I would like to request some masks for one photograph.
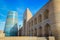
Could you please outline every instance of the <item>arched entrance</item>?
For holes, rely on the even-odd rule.
[[[52,35],[51,30],[51,26],[48,24],[46,24],[44,30],[45,28],[45,37],[51,36]]]
[[[37,36],[42,37],[42,27],[39,27],[38,31],[39,33],[38,32],[39,35]]]
[[[37,36],[37,29],[35,28],[34,32],[34,36]]]

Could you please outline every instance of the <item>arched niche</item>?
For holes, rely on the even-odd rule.
[[[38,22],[40,23],[42,20],[42,15],[40,15],[42,14],[38,15]]]
[[[51,36],[52,35],[51,26],[47,23],[44,28],[45,33],[45,37]]]
[[[42,28],[41,25],[38,29],[38,37],[42,37]]]
[[[49,10],[47,8],[44,12],[44,19],[48,19],[49,15]]]
[[[34,36],[37,36],[37,29],[35,27],[34,32]]]

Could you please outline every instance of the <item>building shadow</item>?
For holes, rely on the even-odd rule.
[[[11,28],[10,32],[10,36],[18,36],[18,25],[16,24]]]

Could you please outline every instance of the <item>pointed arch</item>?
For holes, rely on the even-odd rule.
[[[42,20],[42,15],[40,15],[42,14],[38,15],[38,22],[40,23]]]
[[[39,35],[37,36],[42,37],[42,27],[40,26],[38,30],[39,34],[38,32]]]
[[[46,37],[51,36],[51,26],[47,23],[45,26],[44,31],[45,29],[45,35]]]
[[[49,14],[49,10],[47,8],[44,13],[44,19],[48,19]]]
[[[35,28],[34,32],[34,36],[37,36],[37,29]]]
[[[34,21],[34,25],[38,24],[37,23],[37,18],[35,18]]]

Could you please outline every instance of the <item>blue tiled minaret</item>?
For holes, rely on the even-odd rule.
[[[16,11],[9,11],[6,21],[4,32],[5,32],[5,36],[17,36],[18,34],[18,16]]]

